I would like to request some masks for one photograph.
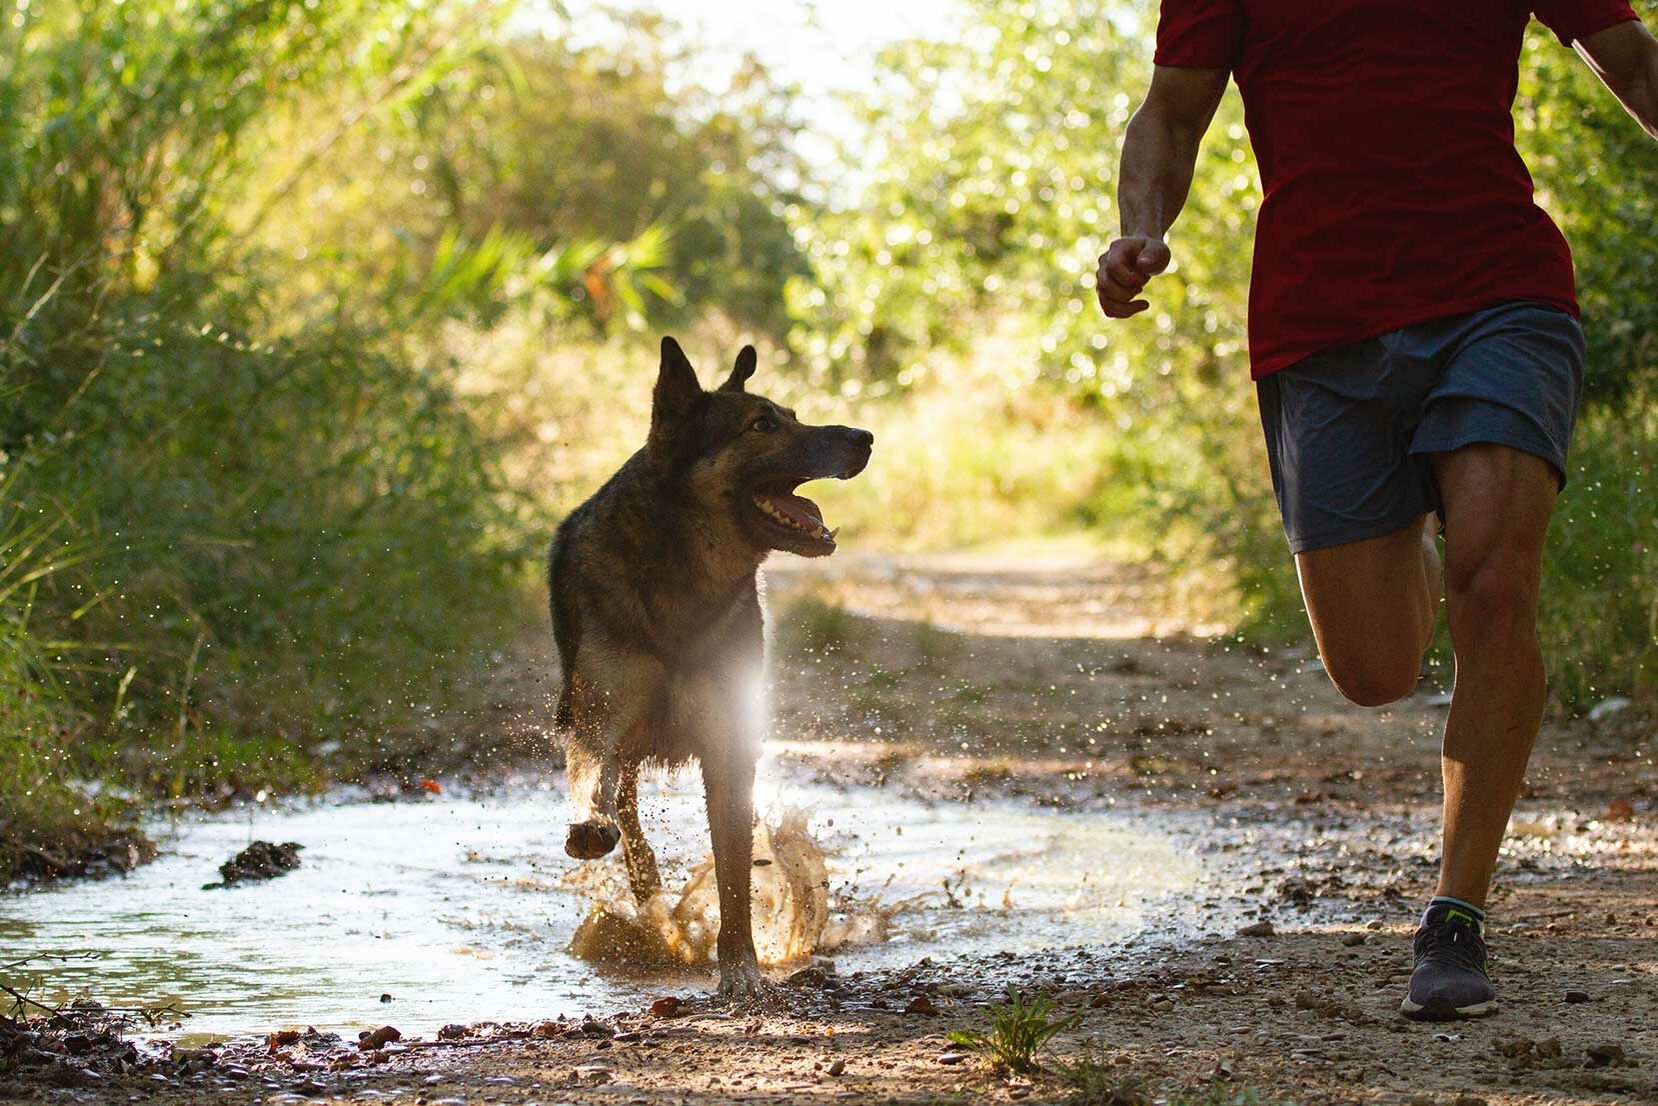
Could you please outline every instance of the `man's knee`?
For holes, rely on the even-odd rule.
[[[1483,640],[1499,641],[1531,636],[1535,631],[1539,581],[1537,558],[1521,550],[1495,549],[1470,556],[1452,557],[1446,567],[1446,593],[1453,638],[1463,645]]]
[[[1358,705],[1369,707],[1383,706],[1412,695],[1420,676],[1421,656],[1407,653],[1390,655],[1372,650],[1354,650],[1345,655],[1332,652],[1323,657],[1327,673],[1339,692],[1348,700]]]

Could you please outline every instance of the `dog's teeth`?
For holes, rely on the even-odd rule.
[[[837,527],[827,531],[825,536],[830,540],[834,540],[838,535],[841,528]]]

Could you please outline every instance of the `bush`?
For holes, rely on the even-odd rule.
[[[365,758],[386,729],[432,705],[507,612],[530,535],[498,476],[498,444],[477,415],[456,400],[454,365],[425,353],[376,290],[338,286],[326,307],[299,312],[283,292],[288,270],[237,234],[235,209],[249,182],[241,151],[297,96],[403,75],[417,87],[459,64],[465,50],[451,48],[410,69],[399,50],[443,34],[443,4],[406,19],[378,4],[307,5],[300,0],[133,0],[123,6],[87,1],[22,8],[0,31],[10,64],[0,83],[0,307],[8,321],[0,343],[0,663],[0,837],[38,847],[110,815],[110,804],[83,799],[113,781],[178,795],[213,785],[316,780],[318,742],[338,738]],[[359,35],[386,49],[355,54],[356,70],[339,64]],[[0,881],[17,855],[0,847]]]

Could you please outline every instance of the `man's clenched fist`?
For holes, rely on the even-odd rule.
[[[1100,256],[1096,276],[1096,291],[1102,311],[1110,318],[1126,318],[1148,309],[1149,302],[1137,297],[1151,276],[1161,273],[1170,263],[1171,256],[1167,245],[1159,239],[1144,237],[1123,237],[1112,242],[1105,253]]]

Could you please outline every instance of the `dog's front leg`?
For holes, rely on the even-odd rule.
[[[603,664],[577,674],[571,731],[567,737],[566,760],[574,817],[567,830],[566,854],[579,859],[599,858],[613,851],[621,835],[617,804],[623,765],[623,744],[646,720],[662,689],[662,668],[651,658],[633,654],[615,655],[602,655]]]
[[[637,902],[645,904],[662,889],[661,876],[654,852],[644,834],[638,811],[638,789],[639,767],[636,763],[623,768],[618,801],[618,821],[625,864],[631,888]]]
[[[752,933],[751,873],[753,841],[753,813],[754,759],[735,749],[703,756],[702,765],[718,889],[720,925],[717,941],[717,955],[720,973],[719,997],[736,1001],[748,1001],[760,996],[764,983],[758,964]]]

